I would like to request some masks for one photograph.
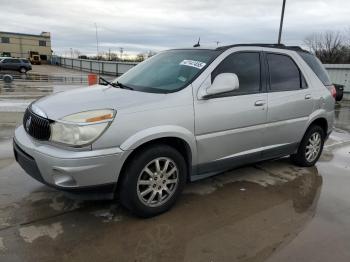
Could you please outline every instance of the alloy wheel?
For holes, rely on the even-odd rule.
[[[155,207],[160,206],[168,201],[175,192],[179,183],[179,170],[177,166],[173,160],[169,158],[165,157],[160,157],[151,161],[144,167],[139,175],[137,183],[137,194],[140,201],[145,205],[151,207]]]
[[[308,162],[312,162],[317,158],[319,153],[321,149],[321,143],[322,139],[320,134],[318,132],[314,132],[310,137],[307,143],[306,148],[305,155],[306,159]]]

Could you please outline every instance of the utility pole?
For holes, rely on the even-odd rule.
[[[94,23],[95,27],[96,39],[96,49],[97,53],[96,56],[98,60],[99,54],[99,47],[98,32],[97,25],[98,24]]]
[[[123,47],[120,47],[120,59],[122,60],[123,53],[124,51]]]
[[[284,16],[285,6],[286,0],[283,0],[283,2],[281,14],[280,24],[279,31],[278,40],[278,44],[281,44],[281,37],[283,24]]]
[[[97,25],[98,24],[94,23],[95,24],[96,40],[96,49],[97,53],[96,57],[98,61],[99,59],[99,48],[98,33]],[[99,71],[99,76],[101,71],[100,65],[102,64],[100,62],[96,62],[98,63]]]

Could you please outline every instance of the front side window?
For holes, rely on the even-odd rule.
[[[270,87],[271,91],[284,91],[299,90],[307,85],[299,69],[295,63],[289,56],[278,54],[274,54],[268,53],[267,56],[270,80]]]
[[[199,75],[204,69],[208,65],[215,59],[220,52],[215,50],[205,50],[201,49],[195,50],[171,50],[160,53],[148,59],[131,69],[114,81],[130,87],[136,91],[159,93],[169,93],[177,91],[185,87]]]
[[[233,73],[238,76],[239,84],[239,89],[233,91],[226,95],[245,94],[256,93],[260,91],[260,79],[261,75],[260,64],[260,54],[257,52],[241,52],[237,53],[234,53],[225,58],[216,68],[212,73],[211,78],[213,83],[215,78],[218,74],[225,73]]]

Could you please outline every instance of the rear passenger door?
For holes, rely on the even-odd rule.
[[[267,123],[263,141],[265,149],[263,152],[263,157],[268,158],[292,153],[297,147],[298,143],[302,138],[305,126],[308,122],[308,118],[313,109],[314,101],[307,83],[296,61],[297,60],[287,53],[265,52],[265,60],[267,68],[268,90],[268,104]]]

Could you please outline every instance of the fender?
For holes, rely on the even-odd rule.
[[[330,117],[325,109],[318,109],[316,110],[310,114],[308,121],[305,127],[304,128],[303,133],[304,135],[306,131],[315,120],[318,119],[322,118],[326,120],[327,122],[328,127],[328,131],[332,129],[332,124],[334,124],[330,122]]]
[[[120,148],[125,151],[133,150],[145,143],[156,139],[170,137],[180,138],[186,142],[190,148],[192,156],[192,165],[195,165],[197,160],[197,155],[196,142],[195,138],[191,132],[187,129],[183,127],[179,126],[169,125],[164,126],[159,126],[153,127],[140,131],[136,133],[131,136],[120,145]]]

